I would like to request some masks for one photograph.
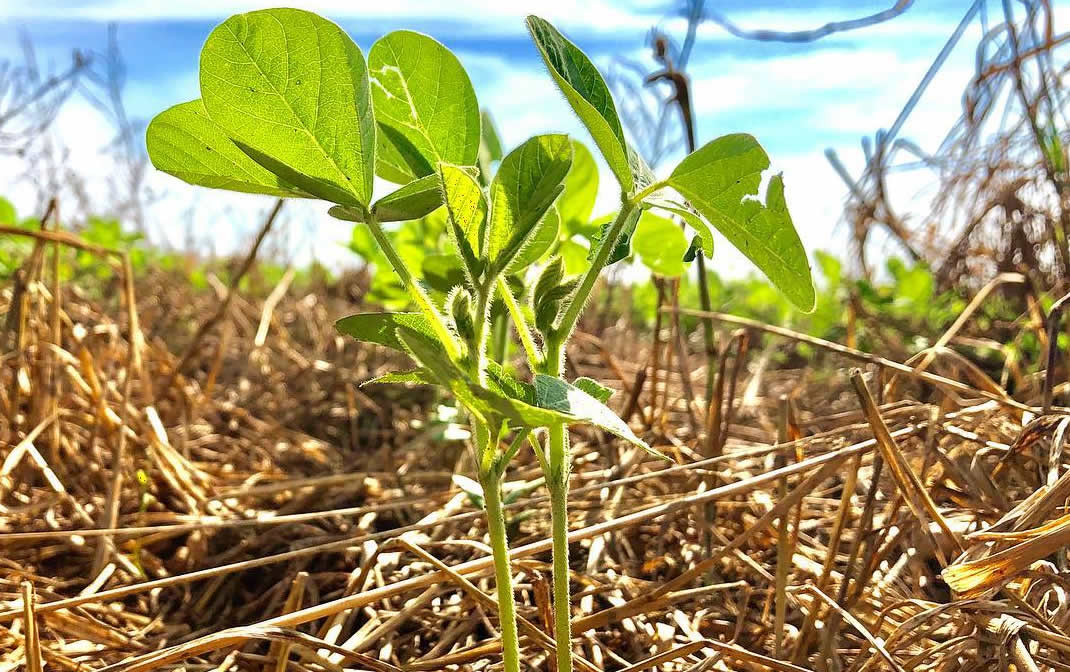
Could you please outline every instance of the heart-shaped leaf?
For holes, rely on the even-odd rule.
[[[439,162],[465,166],[476,166],[480,141],[480,110],[470,79],[456,56],[439,42],[423,34],[404,30],[389,33],[375,42],[369,53],[369,69],[372,81],[372,94],[379,131],[379,174],[386,179],[402,183],[434,173]]]
[[[552,24],[536,16],[529,16],[526,22],[533,39],[552,77],[581,121],[586,126],[624,191],[629,194],[634,191],[634,182],[628,159],[623,131],[610,90],[598,70],[584,52],[562,35]]]
[[[654,274],[666,277],[679,277],[686,269],[683,259],[688,250],[689,244],[680,225],[670,220],[645,211],[639,219],[633,239],[633,251],[639,255],[643,263]]]
[[[222,128],[208,117],[200,99],[171,107],[157,115],[148,126],[146,133],[146,145],[150,159],[156,168],[193,185],[249,193],[286,197],[305,197],[309,196],[259,165],[237,147]]]
[[[491,216],[486,237],[487,245],[485,256],[497,271],[503,270],[526,243],[537,225],[563,189],[562,184],[571,166],[572,148],[567,136],[558,134],[532,137],[507,155],[504,159],[491,185]]]
[[[666,457],[636,436],[624,421],[619,418],[615,413],[596,398],[583,390],[561,379],[543,374],[536,374],[534,381],[536,396],[536,404],[541,408],[555,411],[568,415],[570,423],[581,423],[594,425],[611,433],[659,457]]]
[[[781,175],[772,176],[764,195],[760,193],[762,174],[770,165],[768,155],[751,135],[734,133],[712,141],[684,159],[671,174],[668,183],[689,201],[701,215],[757,266],[781,292],[799,308],[808,311],[815,306],[815,292],[807,256],[787,210]]]
[[[375,130],[367,70],[359,48],[339,26],[310,12],[294,9],[270,9],[235,15],[213,30],[201,51],[200,80],[202,99],[208,114],[243,151],[286,182],[320,198],[346,205],[367,206],[371,200],[375,146]]]

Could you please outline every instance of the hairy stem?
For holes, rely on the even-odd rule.
[[[390,241],[380,222],[369,212],[365,212],[365,222],[378,245],[394,271],[409,291],[420,310],[428,318],[432,328],[441,341],[451,359],[455,360],[459,357],[460,351],[458,345],[438,311],[434,306],[426,293],[415,280]]]
[[[557,672],[572,672],[570,578],[567,507],[570,469],[568,435],[566,425],[558,424],[549,428],[550,455],[547,482],[551,499],[552,525],[553,607],[554,612]]]
[[[532,371],[536,370],[541,359],[541,354],[522,311],[504,278],[499,278],[497,282],[498,290],[506,305],[526,353],[529,365]]]
[[[482,472],[480,478],[488,521],[488,527],[495,569],[500,624],[502,637],[504,672],[519,672],[519,644],[513,588],[505,522],[500,491],[501,478],[494,469]]]
[[[486,355],[488,335],[490,298],[493,293],[493,285],[477,287],[477,304],[474,343],[475,351],[472,355],[472,361],[475,368],[475,377],[481,386],[486,386]]]

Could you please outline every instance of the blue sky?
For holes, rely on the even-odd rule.
[[[889,23],[807,44],[760,43],[735,39],[710,22],[701,27],[689,68],[693,83],[699,144],[725,132],[747,131],[759,138],[785,177],[788,201],[807,248],[842,250],[845,238],[837,222],[845,190],[822,154],[834,147],[855,171],[861,166],[860,139],[891,123],[970,3],[964,0],[919,0],[910,11]],[[365,51],[379,35],[399,27],[430,33],[456,52],[469,71],[482,104],[491,110],[508,146],[538,132],[563,131],[587,138],[544,72],[523,28],[523,15],[533,11],[553,21],[604,69],[623,58],[652,67],[644,38],[655,25],[681,40],[683,24],[674,11],[679,2],[658,0],[566,2],[431,2],[416,0],[327,0],[299,5],[317,11],[341,24]],[[127,65],[126,101],[130,115],[145,120],[171,104],[198,97],[196,67],[199,48],[213,26],[230,14],[270,5],[242,0],[178,0],[167,3],[109,0],[87,2],[0,0],[0,58],[17,57],[16,30],[24,30],[32,37],[41,61],[64,65],[73,46],[103,48],[107,21],[117,21],[120,43]],[[884,9],[891,1],[805,0],[709,0],[709,5],[745,27],[803,29]],[[204,204],[205,215],[194,224],[196,237],[211,236],[222,250],[242,239],[265,204],[262,200],[199,192],[165,176],[154,176],[153,184],[169,194],[149,217],[162,222],[193,200]],[[972,73],[973,48],[982,31],[976,21],[902,134],[932,150],[961,111],[961,89]],[[57,132],[72,148],[72,161],[84,161],[89,171],[108,136],[88,105],[76,102],[61,120]],[[318,210],[290,210],[309,252],[330,258],[339,254],[333,242],[348,235]],[[741,268],[739,257],[724,254],[716,264],[731,273]],[[924,194],[925,180],[905,184],[904,198]],[[604,210],[611,206],[611,188],[599,198]],[[217,221],[222,215],[231,225],[225,233]],[[160,235],[177,242],[160,223]]]

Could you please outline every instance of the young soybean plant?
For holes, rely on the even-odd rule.
[[[564,189],[573,159],[573,144],[565,135],[536,135],[503,157],[492,181],[479,172],[480,111],[469,78],[454,55],[433,39],[407,30],[390,33],[373,44],[366,63],[360,50],[340,27],[314,14],[295,9],[270,9],[233,16],[210,33],[199,60],[201,98],[163,111],[149,126],[146,143],[154,166],[192,184],[243,192],[329,201],[332,217],[364,223],[418,309],[414,312],[358,314],[338,321],[341,332],[409,354],[418,367],[384,376],[378,381],[434,384],[447,389],[468,415],[495,565],[505,670],[519,671],[517,626],[500,487],[507,464],[526,440],[534,445],[551,492],[558,670],[571,670],[567,527],[568,425],[591,424],[650,450],[604,403],[609,390],[588,379],[562,380],[565,347],[602,268],[629,254],[629,241],[641,210],[655,208],[680,215],[695,229],[704,251],[712,251],[711,224],[738,246],[801,308],[811,308],[814,295],[805,254],[786,211],[780,177],[772,177],[763,202],[757,192],[769,159],[750,135],[719,138],[685,159],[667,179],[659,181],[625,143],[612,98],[599,73],[583,53],[546,22],[533,16],[527,23],[554,80],[590,132],[621,186],[621,206],[616,218],[606,224],[581,277],[567,278],[560,257],[546,263],[529,298],[515,291],[516,281],[556,238],[560,215],[553,205]],[[382,223],[419,219],[444,205],[449,235],[465,273],[441,306],[434,302],[393,245]],[[497,296],[506,304],[530,367],[531,381],[519,379],[487,355],[489,310]],[[402,186],[377,200],[372,197],[374,175]],[[541,446],[536,429],[546,434]]]

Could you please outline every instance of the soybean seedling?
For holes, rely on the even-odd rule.
[[[589,424],[650,450],[604,403],[607,389],[587,378],[569,383],[561,377],[566,345],[602,268],[626,256],[640,210],[656,208],[681,215],[695,228],[707,253],[712,246],[711,224],[745,252],[797,305],[812,306],[813,289],[803,248],[787,214],[780,176],[771,178],[763,200],[757,192],[769,159],[750,135],[726,136],[689,155],[666,180],[657,180],[625,142],[609,90],[589,59],[547,22],[531,16],[527,23],[555,82],[587,128],[621,186],[621,209],[603,228],[582,275],[568,278],[560,257],[539,263],[561,219],[553,205],[562,193],[573,162],[573,143],[564,135],[536,135],[504,156],[492,180],[479,171],[481,115],[471,82],[456,56],[432,38],[408,31],[391,32],[374,43],[367,58],[340,27],[312,13],[293,9],[270,9],[232,16],[209,35],[200,56],[200,99],[175,106],[155,117],[147,131],[148,152],[155,166],[192,184],[250,193],[328,201],[333,217],[363,224],[410,297],[417,311],[354,314],[337,322],[341,333],[407,353],[418,366],[376,380],[438,385],[451,394],[470,420],[472,449],[493,552],[505,671],[519,672],[519,651],[501,484],[508,463],[527,440],[535,446],[552,496],[555,626],[559,671],[571,670],[567,544],[568,425]],[[393,243],[385,223],[419,219],[442,207],[447,231],[463,272],[441,302],[433,299]],[[521,379],[487,355],[490,307],[497,296],[505,303],[528,362],[531,380]],[[534,264],[543,266],[530,297],[518,291],[515,280]],[[375,175],[402,186],[374,201]]]

